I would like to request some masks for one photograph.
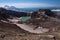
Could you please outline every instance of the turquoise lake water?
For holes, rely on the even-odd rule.
[[[22,17],[21,21],[25,21],[24,22],[31,18],[30,16],[24,16],[26,17]]]

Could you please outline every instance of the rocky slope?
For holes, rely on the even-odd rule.
[[[36,29],[37,28],[40,26],[44,28],[49,28],[51,30],[48,32],[53,31],[51,32],[55,31],[59,31],[60,29],[59,30],[60,26],[60,19],[56,18],[56,13],[55,15],[52,11],[48,10],[40,10],[37,12],[32,13],[31,19],[27,21],[29,23],[33,25],[36,25]]]
[[[7,18],[7,17],[11,16],[16,17],[27,16],[27,13],[23,12],[18,12],[10,10],[4,9],[5,8],[0,8],[0,16]]]
[[[50,30],[49,32],[46,33],[42,33],[42,34],[32,34],[32,33],[27,32],[27,31],[23,30],[16,25],[14,24],[11,24],[11,23],[5,23],[6,22],[0,21],[0,40],[55,40],[56,39],[56,40],[59,40],[60,39],[60,20],[56,18],[54,18],[55,17],[55,15],[54,16],[51,14],[51,15],[45,14],[43,13],[43,14],[40,13],[45,12],[45,10],[42,10],[43,11],[35,12],[33,13],[32,18],[26,22],[24,22],[32,25],[40,26],[45,28],[49,28]],[[18,13],[19,14],[20,12],[16,12],[14,11],[13,13],[12,11],[9,10],[9,11],[8,10],[7,11],[5,9],[0,9],[0,18],[2,18],[0,19],[1,20],[1,19],[4,20],[4,19],[7,19],[7,16],[8,16],[8,19],[10,17],[9,14],[6,15],[5,13],[7,13],[7,12],[10,13],[11,16],[11,12],[13,15],[14,13]],[[14,16],[17,16],[17,15],[14,15]],[[51,15],[54,17],[51,17]],[[34,13],[36,13],[35,15]],[[50,12],[51,12],[51,11]],[[20,14],[21,15],[21,14]],[[43,14],[44,14],[44,15]],[[32,24],[31,23],[32,23]],[[49,36],[50,35],[50,36]]]
[[[23,30],[17,26],[13,24],[1,22],[0,20],[0,40],[55,40],[53,39],[59,40],[60,38],[59,32],[55,32],[47,33],[37,34],[33,34],[28,32],[24,30]],[[54,37],[55,37],[55,38],[54,39]]]

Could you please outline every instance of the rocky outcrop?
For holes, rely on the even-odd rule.
[[[55,18],[56,14],[55,15],[52,11],[48,10],[44,9],[46,10],[40,10],[36,12],[33,12],[31,16],[31,20],[30,18],[29,23],[33,24],[31,25],[36,25],[36,29],[37,28],[40,26],[44,28],[49,28],[51,32],[52,31],[58,31],[60,27],[58,26],[60,26],[60,22],[59,19]]]

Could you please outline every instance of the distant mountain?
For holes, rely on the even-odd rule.
[[[19,11],[20,11],[20,8],[15,8],[17,7],[5,5],[4,8],[8,10]]]
[[[7,5],[5,5],[4,8],[8,9],[10,7]]]
[[[2,8],[8,9],[6,10],[11,10],[21,12],[32,12],[38,10],[40,8],[18,8],[14,6],[10,6],[6,5]]]
[[[36,11],[40,9],[50,9],[51,10],[56,9],[60,9],[60,7],[45,7],[33,8],[18,8],[14,6],[10,6],[6,5],[3,7],[8,10],[11,10],[21,12],[32,12]]]

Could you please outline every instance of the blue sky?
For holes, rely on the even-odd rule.
[[[2,6],[6,5],[13,6],[21,8],[32,7],[60,7],[60,0],[0,0],[0,6],[4,7]]]

